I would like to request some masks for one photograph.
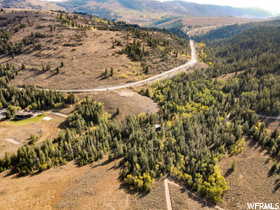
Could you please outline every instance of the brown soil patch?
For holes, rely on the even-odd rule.
[[[230,185],[230,190],[225,193],[223,206],[227,209],[232,210],[240,209],[241,210],[247,210],[247,202],[279,203],[280,199],[280,190],[275,191],[279,182],[279,177],[275,176],[269,176],[269,171],[272,165],[272,161],[268,161],[269,157],[262,151],[258,148],[248,145],[245,150],[245,151],[240,154],[236,156],[230,157],[223,159],[220,163],[226,177],[226,178]],[[227,174],[230,168],[233,161],[235,161],[236,168],[231,174]]]

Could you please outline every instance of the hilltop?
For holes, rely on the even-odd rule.
[[[63,8],[59,6],[54,3],[45,1],[31,0],[0,0],[0,7],[3,8],[13,8],[30,9],[36,9],[53,10],[63,10]]]
[[[68,89],[89,88],[106,86],[116,84],[122,84],[131,81],[141,80],[185,63],[190,57],[189,41],[167,32],[155,29],[147,29],[141,28],[135,25],[129,25],[123,22],[114,22],[93,16],[65,13],[64,12],[11,10],[6,10],[0,13],[0,24],[2,27],[1,36],[4,37],[0,45],[1,63],[9,63],[15,66],[18,71],[11,83],[18,86],[27,85],[34,85],[47,88]]]

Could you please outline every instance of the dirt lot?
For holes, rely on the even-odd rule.
[[[11,122],[0,122],[0,157],[2,157],[6,152],[11,153],[16,152],[19,147],[26,143],[28,138],[32,135],[35,135],[40,137],[39,141],[42,141],[56,137],[59,131],[59,126],[65,119],[65,118],[52,114],[47,114],[43,117],[37,119],[39,120],[33,121],[34,120],[19,121],[15,123]]]
[[[230,185],[230,190],[225,193],[224,198],[224,202],[223,206],[225,209],[232,210],[240,209],[241,210],[247,210],[247,202],[256,202],[275,203],[280,202],[280,188],[279,190],[280,181],[279,177],[275,176],[269,176],[269,171],[272,165],[272,161],[268,161],[269,157],[264,152],[252,145],[247,145],[246,150],[239,155],[223,159],[220,164],[223,170],[227,180]],[[236,166],[234,171],[230,175],[228,172],[231,165],[234,161]]]

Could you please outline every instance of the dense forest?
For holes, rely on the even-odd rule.
[[[223,85],[214,80],[197,80],[197,73],[193,75],[182,75],[171,80],[166,81],[143,92],[151,97],[161,105],[161,111],[157,114],[143,114],[129,117],[122,123],[111,121],[109,116],[103,109],[102,105],[89,99],[85,99],[78,105],[72,115],[65,121],[65,128],[58,138],[48,141],[40,145],[25,145],[15,154],[11,156],[7,155],[0,163],[1,170],[11,169],[15,173],[22,175],[32,174],[42,171],[51,167],[60,165],[73,160],[79,165],[85,165],[102,158],[107,154],[109,161],[118,158],[122,159],[120,163],[121,171],[120,178],[134,190],[140,192],[148,192],[154,179],[167,175],[173,177],[201,195],[215,202],[221,201],[224,190],[228,189],[227,183],[223,177],[217,163],[225,155],[232,155],[240,153],[244,146],[246,136],[250,136],[271,150],[272,155],[279,155],[279,133],[267,134],[262,123],[258,123],[256,115],[241,104],[236,102],[234,95],[223,91]]]
[[[208,47],[200,49],[200,54],[203,61],[209,64],[208,74],[215,78],[223,74],[232,73],[241,74],[237,77],[229,84],[224,88],[226,92],[233,92],[236,97],[240,97],[241,103],[246,103],[248,108],[250,108],[256,111],[260,114],[271,115],[280,115],[279,92],[279,74],[280,62],[278,58],[280,51],[280,39],[279,35],[280,29],[280,21],[267,22],[262,26],[257,25],[234,36],[227,39],[218,39],[209,41],[206,35],[205,40]],[[244,26],[238,26],[241,28]],[[225,29],[230,29],[226,27]]]
[[[276,115],[280,113],[279,98],[279,77],[278,73],[280,65],[276,55],[280,53],[279,44],[279,37],[280,27],[258,27],[241,33],[220,43],[210,43],[200,49],[200,57],[209,64],[209,68],[196,71],[192,73],[179,75],[169,80],[165,80],[145,89],[140,93],[153,99],[160,107],[160,112],[152,114],[141,114],[129,117],[123,122],[114,121],[104,110],[103,105],[87,97],[80,101],[73,112],[64,123],[64,128],[57,138],[35,145],[26,145],[20,148],[16,154],[7,154],[0,162],[0,171],[10,170],[20,176],[39,173],[47,169],[73,161],[80,167],[106,157],[108,161],[119,159],[120,177],[123,182],[130,190],[141,193],[146,193],[150,191],[153,181],[161,177],[170,176],[200,195],[215,203],[220,202],[224,192],[228,189],[228,185],[218,165],[220,159],[228,155],[234,155],[243,151],[247,140],[252,140],[264,147],[275,161],[272,172],[280,175],[280,164],[276,161],[280,156],[280,134],[277,130],[273,132],[268,132],[264,124],[259,119],[257,113]],[[40,108],[51,107],[58,103],[74,103],[74,96],[66,96],[53,92],[49,92],[32,89],[14,89],[10,87],[4,87],[0,96],[3,104],[12,104],[23,108],[35,102]],[[234,72],[242,72],[225,81],[216,80],[219,76]],[[136,51],[134,45],[127,49],[128,53]],[[11,73],[0,73],[6,77]]]
[[[33,87],[26,87],[20,88],[14,87],[9,85],[10,80],[16,75],[18,71],[22,70],[22,66],[19,70],[15,66],[8,64],[2,64],[0,67],[0,109],[7,109],[7,118],[13,118],[17,111],[22,109],[29,110],[46,110],[54,108],[61,108],[68,104],[72,104],[75,103],[75,97],[73,94],[65,95],[56,91],[46,90],[40,89]]]

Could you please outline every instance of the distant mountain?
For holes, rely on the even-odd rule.
[[[130,23],[134,23],[142,25],[150,25],[156,22],[161,21],[174,16],[178,17],[214,17],[212,16],[227,17],[231,16],[233,17],[262,18],[270,16],[272,15],[270,13],[259,9],[247,9],[235,8],[227,6],[205,5],[174,0],[175,1],[170,1],[162,2],[154,0],[72,0],[52,2],[47,2],[47,0],[0,0],[0,6],[5,7],[33,8],[38,9],[65,9],[72,12],[78,12],[91,14],[99,16],[103,18],[111,19],[124,20]]]
[[[198,4],[181,1],[173,1],[161,2],[153,0],[71,0],[57,4],[71,11],[83,12],[98,15],[105,18],[114,18],[127,20],[131,22],[141,23],[158,21],[164,18],[172,16],[230,16],[239,17],[262,18],[267,17],[272,15],[270,13],[263,10],[257,9],[247,9],[235,8],[227,6],[205,5]]]
[[[0,0],[0,7],[3,8],[16,8],[33,9],[37,9],[54,10],[63,10],[63,8],[59,6],[55,3],[51,2],[36,0]]]

